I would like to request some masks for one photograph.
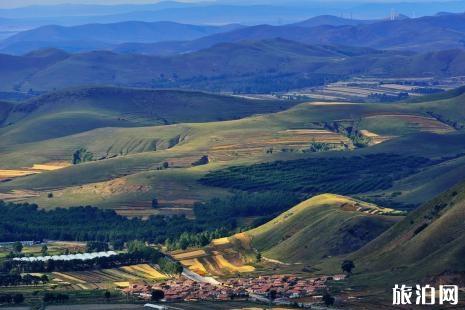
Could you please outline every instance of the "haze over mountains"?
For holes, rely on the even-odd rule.
[[[380,49],[391,49],[416,51],[437,50],[452,48],[463,48],[465,36],[464,28],[465,18],[464,14],[449,15],[389,21],[365,22],[354,26],[348,25],[336,26],[346,21],[338,19],[335,26],[325,23],[323,19],[314,23],[313,19],[299,24],[279,26],[261,25],[243,28],[222,34],[209,36],[188,42],[151,44],[150,49],[155,54],[159,48],[164,54],[173,53],[181,53],[206,48],[221,42],[238,42],[244,40],[258,40],[274,38],[278,37],[307,44],[316,44],[356,46],[362,46]],[[312,27],[301,27],[308,24]],[[329,20],[328,23],[334,22],[334,20]],[[137,52],[137,48],[131,51]]]
[[[412,17],[417,16],[432,15],[438,12],[463,12],[463,0],[455,1],[428,1],[428,6],[417,2],[377,3],[356,2],[348,1],[343,2],[311,1],[290,2],[286,1],[244,3],[239,1],[226,1],[221,3],[201,2],[196,3],[192,2],[186,3],[171,1],[164,1],[152,4],[102,5],[65,4],[50,6],[34,6],[0,10],[0,16],[8,19],[9,25],[24,26],[38,26],[50,24],[67,25],[75,25],[89,23],[108,23],[132,20],[146,21],[150,22],[167,20],[184,23],[201,23],[205,24],[226,23],[242,23],[250,25],[263,23],[274,24],[279,24],[297,22],[309,17],[321,15],[332,15],[350,17],[357,19],[381,19],[387,17],[393,11]]]
[[[465,14],[443,15],[418,18],[383,21],[360,21],[329,16],[314,17],[299,23],[280,26],[263,25],[244,27],[237,25],[215,26],[198,26],[164,22],[158,23],[129,22],[110,24],[92,24],[72,27],[46,26],[16,34],[0,42],[0,50],[7,53],[22,54],[38,48],[62,48],[68,51],[85,51],[101,49],[138,53],[165,55],[190,52],[210,47],[216,44],[225,42],[232,43],[247,40],[258,40],[280,38],[291,40],[307,44],[330,45],[362,46],[380,49],[389,49],[418,51],[463,48],[465,40]]]
[[[458,75],[465,70],[465,50],[453,50],[416,54],[395,51],[385,52],[366,48],[308,45],[281,39],[271,39],[259,41],[245,41],[238,43],[224,43],[196,52],[166,57],[131,54],[120,54],[104,51],[69,54],[59,50],[43,50],[30,53],[23,56],[0,55],[1,69],[2,91],[43,91],[58,88],[102,84],[119,86],[200,89],[213,91],[262,92],[282,91],[324,84],[325,80],[338,80],[361,74],[374,76],[393,77],[410,77],[449,76]]]
[[[324,287],[297,293],[322,306],[312,295],[334,295],[349,309],[391,308],[392,283],[440,283],[453,281],[465,287],[464,243],[465,175],[465,11],[464,0],[424,3],[301,1],[227,1],[211,2],[163,2],[145,5],[93,5],[69,4],[0,10],[0,201],[8,216],[0,218],[0,242],[42,239],[90,242],[126,249],[135,238],[159,249],[177,269],[163,274],[163,281],[184,269],[221,279],[283,274],[307,278],[329,277]],[[142,279],[138,273],[121,283],[116,276],[102,285],[94,278],[125,264],[72,267],[68,270],[44,268],[37,270],[53,279],[25,293],[27,302],[41,302],[46,291],[65,292],[73,288],[69,303],[101,302],[103,292],[95,287],[112,290],[105,302],[133,300],[117,290]],[[12,268],[11,257],[22,255],[17,251],[8,253],[0,246],[0,295],[25,288],[16,284],[6,288],[1,282],[16,273],[33,271]],[[344,281],[332,282],[346,259],[356,264]],[[135,262],[162,268],[151,258]],[[278,290],[279,297],[291,303],[296,300]],[[65,272],[75,272],[65,280],[54,281]],[[130,228],[116,232],[111,223]],[[272,290],[260,293],[264,299],[272,296]],[[75,282],[82,272],[89,278]],[[216,309],[216,304],[210,300],[207,308]],[[79,223],[73,221],[76,214],[82,214]],[[190,307],[189,296],[181,306]]]
[[[372,20],[357,20],[325,15],[311,18],[297,23],[280,26],[260,25],[249,27],[237,24],[218,26],[202,26],[169,22],[157,22],[151,23],[134,21],[108,24],[90,24],[69,27],[57,26],[45,26],[19,33],[0,42],[0,51],[11,54],[25,54],[21,56],[0,55],[0,60],[4,65],[0,68],[4,81],[1,86],[2,91],[39,92],[58,88],[100,84],[120,86],[199,89],[213,91],[242,92],[264,92],[283,91],[318,85],[359,75],[391,77],[425,77],[429,76],[444,77],[459,75],[464,70],[465,14],[439,14],[435,16],[376,21]]]
[[[110,24],[90,24],[79,26],[69,27],[55,26],[53,25],[40,27],[32,30],[21,32],[3,41],[0,45],[4,46],[6,52],[17,54],[22,54],[35,49],[46,48],[60,48],[72,52],[107,49],[110,49],[116,45],[128,42],[142,43],[181,40],[190,40],[217,33],[224,32],[240,28],[240,25],[210,26],[201,26],[181,24],[170,22],[156,22],[152,23],[133,21]]]

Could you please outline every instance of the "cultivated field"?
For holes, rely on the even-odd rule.
[[[31,168],[15,169],[0,169],[0,182],[3,181],[10,180],[14,178],[26,176],[30,175],[39,174],[43,172],[53,171],[61,169],[69,166],[72,164],[69,162],[65,162],[52,162],[44,164],[33,164]]]
[[[87,271],[59,272],[53,272],[52,274],[54,283],[75,290],[108,289],[117,287],[118,288],[124,288],[135,282],[144,282],[151,283],[167,279],[169,277],[161,272],[154,266],[147,264],[140,264],[138,265],[125,266],[118,268]]]
[[[217,239],[213,240],[209,246],[201,249],[192,249],[184,251],[175,251],[171,253],[172,257],[181,262],[184,266],[201,275],[224,276],[233,275],[239,273],[249,273],[255,271],[255,267],[251,265],[254,261],[255,252],[250,246],[244,247],[239,238],[233,237]]]
[[[258,115],[236,120],[204,123],[192,123],[136,128],[107,128],[88,131],[77,135],[14,146],[6,147],[0,158],[0,168],[7,170],[53,162],[69,160],[74,150],[83,147],[94,155],[97,160],[52,171],[16,178],[10,181],[0,183],[0,194],[2,198],[36,202],[43,208],[67,207],[79,205],[88,205],[115,209],[120,214],[130,217],[147,217],[154,214],[184,214],[192,218],[192,207],[195,202],[228,195],[228,189],[206,187],[197,181],[208,172],[227,167],[313,156],[310,147],[314,142],[329,145],[331,150],[351,150],[355,148],[353,142],[341,128],[357,127],[361,135],[369,138],[375,145],[408,134],[423,132],[446,134],[456,131],[452,116],[462,117],[459,100],[443,102],[437,101],[402,104],[366,104],[343,102],[316,102],[304,103],[282,112],[264,115]],[[442,118],[444,107],[449,103],[456,113],[450,113]],[[160,201],[160,209],[151,209],[151,203],[154,196]],[[208,162],[197,163],[202,157],[208,157]],[[150,149],[149,144],[158,146]]]
[[[340,101],[363,101],[378,100],[372,96],[375,96],[379,98],[383,96],[395,99],[401,94],[408,94],[408,96],[413,98],[421,96],[430,89],[446,91],[458,87],[462,86],[463,81],[463,77],[455,78],[393,78],[389,79],[375,78],[355,78],[345,81],[341,81],[328,84],[324,86],[289,92],[284,95],[293,97],[298,96],[303,96],[315,100]]]

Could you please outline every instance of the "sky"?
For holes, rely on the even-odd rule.
[[[104,4],[108,5],[117,4],[135,4],[139,3],[142,4],[151,3],[155,3],[159,1],[155,0],[0,0],[0,8],[10,8],[26,6],[31,5],[47,5],[68,3],[89,4]],[[450,1],[448,0],[355,0],[357,1],[349,0],[336,0],[338,1],[351,2],[349,1],[358,2],[374,2],[372,3],[381,2],[416,2],[435,1],[433,2]],[[237,0],[237,2],[248,3],[252,2],[271,3],[276,3],[280,2],[283,3],[283,0],[263,0],[253,1]],[[201,0],[177,0],[180,2],[198,2]],[[294,0],[291,2],[310,2],[313,0]],[[230,0],[214,0],[217,2],[235,2]]]

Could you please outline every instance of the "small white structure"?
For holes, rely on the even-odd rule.
[[[160,305],[157,305],[148,303],[143,306],[145,307],[151,308],[155,309],[164,310],[168,309],[168,307]]]

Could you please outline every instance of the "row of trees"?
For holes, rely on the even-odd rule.
[[[7,260],[0,265],[0,272],[3,276],[0,275],[0,286],[3,278],[5,285],[9,285],[30,284],[48,281],[48,278],[40,278],[28,275],[20,276],[21,273],[47,272],[62,271],[78,271],[110,268],[143,263],[152,263],[159,264],[163,271],[170,274],[174,274],[182,272],[182,268],[180,264],[169,259],[156,249],[148,246],[143,241],[132,241],[128,243],[128,252],[108,257],[99,257],[87,260],[64,260],[32,261],[34,262]]]
[[[410,156],[382,153],[363,156],[309,158],[290,161],[279,161],[248,166],[237,166],[211,172],[201,179],[201,184],[253,192],[276,191],[314,195],[329,192],[345,195],[361,193],[376,190],[382,190],[390,188],[394,181],[405,177],[416,172],[421,168],[435,163],[425,157]],[[338,177],[342,175],[344,178]]]
[[[7,286],[30,285],[35,285],[48,283],[49,279],[46,275],[41,276],[41,277],[28,274],[23,275],[16,273],[10,271],[10,273],[6,274],[0,274],[0,286]]]
[[[46,303],[51,303],[56,302],[61,303],[65,302],[69,300],[69,295],[61,293],[46,292],[43,297],[43,301]]]
[[[239,192],[226,199],[213,199],[205,203],[199,203],[194,206],[195,220],[188,219],[183,216],[151,216],[148,220],[130,219],[119,215],[112,210],[104,210],[92,207],[58,208],[50,211],[40,210],[36,204],[20,204],[8,203],[0,201],[0,209],[2,213],[0,220],[0,241],[31,240],[39,240],[49,239],[54,240],[87,241],[87,251],[92,252],[107,251],[110,243],[114,249],[118,250],[124,248],[124,243],[135,239],[142,240],[152,243],[165,243],[171,249],[182,249],[192,246],[203,246],[207,244],[213,239],[225,236],[237,230],[237,218],[253,216],[257,217],[274,215],[288,209],[297,203],[302,197],[288,193],[267,191],[269,192],[251,193]],[[13,247],[12,257],[19,256],[22,249],[22,243],[16,242]],[[158,207],[158,202],[155,197],[152,203],[153,207]],[[45,245],[42,250],[43,256],[49,252]]]
[[[14,204],[0,201],[0,210],[3,214],[0,218],[0,242],[10,242],[18,240],[42,240],[46,239],[55,240],[84,241],[114,242],[120,243],[136,239],[157,243],[162,243],[168,238],[175,238],[184,232],[199,232],[205,230],[198,223],[183,216],[174,216],[170,217],[160,216],[153,216],[145,221],[138,219],[129,219],[119,215],[112,210],[103,210],[89,206],[64,209],[60,208],[48,211],[40,210],[36,204]],[[98,243],[88,244],[92,250],[103,245]],[[19,253],[21,248],[14,251]]]
[[[0,297],[0,304],[11,304],[9,303],[19,304],[23,303],[25,299],[23,295],[24,294],[17,293],[19,294],[1,294]]]

